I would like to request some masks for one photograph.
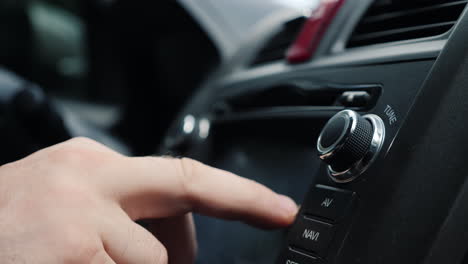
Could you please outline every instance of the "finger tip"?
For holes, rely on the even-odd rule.
[[[290,197],[283,195],[279,195],[278,202],[278,206],[280,210],[284,220],[285,225],[290,225],[294,220],[298,212],[299,207],[298,206]]]

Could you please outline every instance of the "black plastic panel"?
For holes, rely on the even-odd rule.
[[[262,183],[279,192],[292,196],[298,203],[302,202],[310,185],[315,183],[356,191],[361,202],[361,190],[353,185],[340,186],[329,179],[324,172],[315,149],[318,134],[327,119],[340,109],[321,110],[304,108],[281,115],[259,115],[255,118],[239,118],[212,123],[211,137],[190,146],[186,152],[177,154],[186,155],[200,160],[214,166],[229,170]],[[369,65],[360,67],[328,68],[311,71],[302,71],[259,78],[254,78],[240,82],[228,84],[221,82],[202,91],[185,113],[189,113],[198,116],[212,116],[213,105],[227,95],[260,89],[296,78],[320,84],[358,85],[363,84],[379,85],[382,89],[380,99],[370,111],[382,117],[387,127],[387,140],[381,155],[385,156],[416,95],[433,64],[433,60],[391,64]],[[285,231],[273,232],[260,231],[239,223],[234,223],[197,216],[196,221],[200,246],[199,263],[274,263],[277,256],[284,246],[286,235]],[[333,256],[327,256],[326,259],[334,259],[341,250],[343,245],[352,245],[356,235],[346,235],[351,221],[345,221],[336,232],[340,235],[333,239],[330,252],[335,252]],[[366,184],[380,179],[371,171],[361,177],[356,184]],[[359,207],[366,205],[360,202]]]

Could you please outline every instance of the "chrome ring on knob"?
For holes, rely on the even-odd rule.
[[[368,149],[363,158],[356,162],[349,168],[343,171],[336,171],[328,164],[328,174],[333,181],[340,183],[346,183],[354,180],[365,171],[366,171],[379,154],[385,139],[385,124],[379,116],[372,114],[362,116],[371,123],[373,130],[372,138]],[[336,115],[328,122],[330,122],[335,118],[344,117],[348,120],[342,133],[335,143],[328,147],[325,148],[321,145],[322,133],[319,137],[317,148],[320,157],[323,161],[333,156],[337,150],[339,150],[345,143],[348,138],[355,130],[358,121],[358,114],[351,110],[343,110]]]

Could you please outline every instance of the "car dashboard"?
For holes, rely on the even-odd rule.
[[[463,263],[466,248],[458,242],[466,240],[466,235],[451,236],[461,223],[460,217],[450,222],[463,191],[464,176],[451,174],[461,162],[462,156],[448,156],[458,151],[445,130],[461,124],[457,115],[447,118],[449,114],[458,113],[466,92],[457,92],[453,79],[457,72],[456,54],[463,54],[460,48],[468,20],[463,12],[467,1],[384,1],[350,0],[340,1],[341,5],[330,21],[317,46],[308,50],[310,58],[300,61],[292,59],[288,50],[315,17],[298,17],[278,27],[267,25],[256,32],[245,46],[201,87],[170,128],[159,153],[187,156],[262,183],[278,192],[291,196],[301,207],[295,223],[288,229],[276,231],[257,230],[241,223],[218,220],[196,215],[199,245],[199,263],[276,263],[280,264],[335,263]],[[372,155],[363,166],[343,165],[342,174],[333,172],[338,163],[320,155],[317,143],[319,136],[324,137],[333,117],[341,113],[354,116],[357,125],[372,116],[380,125],[372,123],[374,131],[379,131],[381,140]],[[350,154],[344,154],[337,158],[343,163]],[[445,247],[451,247],[450,255],[442,253]],[[454,105],[447,100],[452,97],[457,98]],[[351,153],[357,146],[350,144]]]

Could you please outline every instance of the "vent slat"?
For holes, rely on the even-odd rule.
[[[353,36],[352,40],[359,41],[380,37],[389,36],[396,34],[406,33],[410,32],[414,32],[433,28],[449,26],[452,26],[457,22],[453,21],[452,22],[448,22],[432,24],[420,26],[401,28],[391,30],[375,32],[370,33],[366,34],[361,34]]]
[[[406,10],[431,6],[462,1],[463,0],[403,0],[375,0],[374,4],[370,7],[367,13],[368,16],[373,16],[379,14],[389,13],[397,11]]]
[[[408,35],[412,38],[421,38],[431,36],[437,31],[439,35],[443,33],[450,29],[457,22],[453,21],[453,22],[438,23],[434,24],[404,28],[366,34],[358,35],[354,36],[351,41],[356,43],[377,42],[395,41],[408,39]]]
[[[380,22],[390,19],[394,19],[403,17],[416,15],[427,12],[441,11],[442,10],[461,6],[463,8],[468,2],[468,0],[453,2],[450,3],[438,4],[431,6],[412,8],[414,9],[396,11],[378,15],[370,16],[364,19],[362,22],[364,24]]]
[[[414,39],[440,35],[450,30],[458,19],[466,6],[468,0],[443,0],[409,1],[383,1],[381,0],[374,3],[358,24],[348,42],[347,47],[356,47],[382,43]]]

